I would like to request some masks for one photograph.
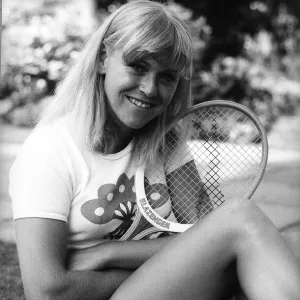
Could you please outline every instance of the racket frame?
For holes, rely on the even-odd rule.
[[[135,178],[136,200],[138,207],[139,211],[141,211],[146,220],[157,228],[163,231],[178,232],[183,232],[192,226],[194,224],[181,224],[168,221],[157,214],[151,207],[147,199],[144,187],[144,177],[145,165],[143,164],[137,168]]]
[[[249,192],[245,195],[245,199],[250,199],[257,188],[264,174],[267,165],[268,157],[268,143],[266,134],[263,126],[255,114],[248,108],[243,105],[231,101],[221,100],[214,100],[201,103],[193,106],[186,110],[182,113],[177,115],[177,116],[167,128],[166,133],[173,128],[174,125],[182,118],[196,110],[209,107],[223,107],[235,109],[243,113],[251,119],[260,133],[262,149],[262,160],[260,164],[261,166],[259,173],[254,182]],[[151,207],[148,202],[144,187],[145,164],[142,165],[138,166],[136,171],[135,178],[136,200],[138,208],[137,216],[131,227],[135,228],[137,225],[142,215],[150,223],[157,229],[148,229],[149,232],[154,231],[184,232],[195,224],[181,224],[168,221],[157,214]],[[128,230],[128,231],[121,240],[125,240],[133,230]],[[146,234],[141,233],[141,237]]]

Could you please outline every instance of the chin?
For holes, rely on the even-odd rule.
[[[137,130],[142,128],[147,124],[152,121],[150,120],[149,119],[146,123],[143,119],[143,122],[142,120],[138,121],[132,120],[127,120],[122,123],[127,127],[131,129]]]
[[[125,124],[125,126],[133,130],[138,130],[144,127],[147,123],[143,124],[145,123],[142,124],[138,123],[140,124],[131,123],[127,123],[129,124]]]

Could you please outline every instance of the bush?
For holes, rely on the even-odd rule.
[[[13,10],[11,18],[16,21],[4,24],[3,39],[4,66],[2,72],[2,78],[0,86],[0,114],[3,120],[17,124],[31,125],[39,114],[38,110],[42,109],[42,105],[43,99],[53,93],[58,82],[65,74],[78,54],[87,34],[82,25],[76,24],[76,21],[70,25],[70,21],[64,17],[65,9],[60,8],[54,11],[50,10],[43,10],[36,13],[29,14],[25,11]],[[18,115],[22,115],[21,119],[15,116]],[[78,22],[78,18],[74,18]]]

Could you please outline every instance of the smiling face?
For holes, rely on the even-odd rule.
[[[125,129],[130,131],[141,128],[150,121],[164,112],[173,97],[177,87],[178,79],[177,72],[170,65],[159,62],[150,56],[138,61],[128,63],[123,60],[123,52],[119,48],[108,54],[105,60],[105,76],[104,87],[109,109],[109,117],[111,117]]]

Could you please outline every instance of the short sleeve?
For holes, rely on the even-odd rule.
[[[19,153],[10,170],[9,183],[9,193],[11,197],[13,205],[13,215],[14,219],[33,217],[47,218],[61,220],[66,222],[68,217],[72,200],[72,183],[68,163],[68,156],[62,139],[58,133],[50,125],[35,129],[34,131],[25,142],[21,148]]]

